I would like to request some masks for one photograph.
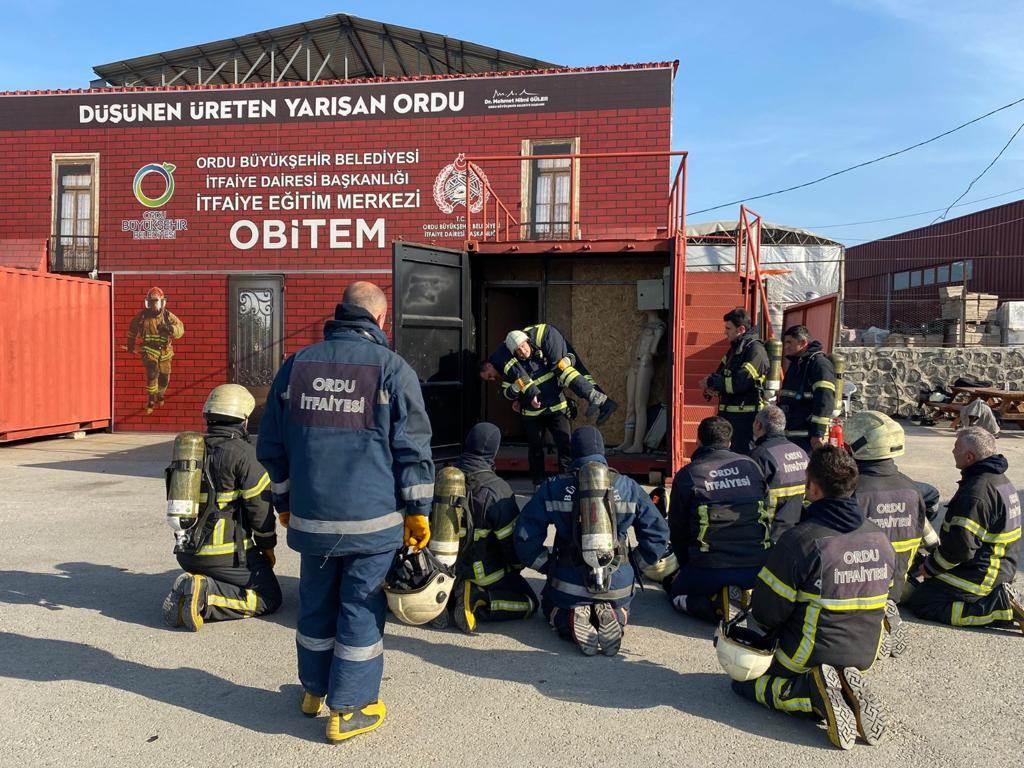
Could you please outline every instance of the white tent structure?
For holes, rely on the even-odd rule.
[[[823,295],[840,291],[842,282],[842,268],[845,252],[842,244],[805,230],[764,221],[761,231],[760,263],[763,270],[786,270],[786,274],[772,274],[767,277],[768,298],[772,306],[771,315],[776,332],[780,334],[783,314],[786,307]],[[735,239],[739,222],[732,220],[701,223],[686,226],[686,271],[736,271]]]

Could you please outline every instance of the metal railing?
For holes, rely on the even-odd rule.
[[[98,235],[70,235],[54,234],[48,239],[48,261],[50,272],[92,272],[98,269]]]

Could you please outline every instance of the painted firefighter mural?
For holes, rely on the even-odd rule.
[[[132,320],[129,326],[126,350],[131,354],[136,354],[136,342],[141,342],[138,351],[145,372],[147,399],[146,413],[151,414],[154,408],[163,405],[171,373],[171,363],[174,353],[172,340],[180,339],[184,333],[184,326],[179,318],[167,310],[167,301],[162,288],[152,287],[146,295],[143,308]]]

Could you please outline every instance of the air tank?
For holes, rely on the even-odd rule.
[[[614,516],[608,504],[613,481],[608,466],[599,462],[589,462],[580,469],[578,475],[578,495],[580,534],[580,547],[583,561],[588,570],[587,589],[595,594],[608,590],[616,552],[616,532]]]
[[[453,466],[442,468],[438,473],[435,480],[433,501],[430,517],[431,536],[427,547],[442,564],[450,568],[455,565],[458,557],[463,515],[465,511],[467,493],[465,475],[461,470]]]
[[[171,463],[168,469],[166,521],[174,532],[177,542],[181,543],[184,537],[184,532],[194,524],[199,513],[205,451],[205,441],[202,434],[195,432],[181,432],[174,440]]]

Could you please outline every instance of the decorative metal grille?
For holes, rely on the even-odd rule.
[[[266,387],[272,384],[275,371],[275,360],[274,327],[276,318],[275,291],[270,288],[242,288],[238,290],[237,299],[236,371],[235,379],[237,383],[250,387]]]

